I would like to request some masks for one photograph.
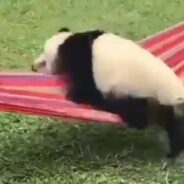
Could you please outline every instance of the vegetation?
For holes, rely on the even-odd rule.
[[[166,151],[162,142],[159,143],[156,131],[138,132],[109,126],[87,125],[72,125],[64,124],[61,119],[57,121],[48,118],[30,117],[7,113],[0,113],[0,184],[124,184],[163,184],[183,184],[184,178],[184,171],[178,166],[174,165],[168,169],[163,169],[164,159]],[[102,1],[94,0],[89,1],[85,0],[60,0],[56,1],[50,0],[0,0],[0,21],[1,25],[0,34],[0,69],[22,71],[30,70],[30,64],[40,51],[44,41],[61,27],[69,26],[73,30],[85,30],[95,28],[99,28],[119,33],[123,36],[138,40],[172,25],[184,20],[183,8],[184,4],[184,0],[100,0]]]

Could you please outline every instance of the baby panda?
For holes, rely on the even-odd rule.
[[[144,129],[150,125],[149,121],[150,101],[156,101],[156,113],[159,118],[158,124],[166,130],[169,139],[170,151],[168,157],[173,158],[179,155],[184,149],[184,119],[182,111],[184,104],[184,88],[181,82],[175,74],[165,63],[131,40],[123,38],[118,35],[100,30],[95,30],[83,32],[73,33],[67,28],[62,28],[59,32],[46,41],[43,53],[34,61],[32,68],[36,72],[44,65],[50,74],[62,74],[67,73],[70,80],[70,87],[68,91],[68,95],[70,99],[78,103],[84,103],[89,104],[97,108],[117,114],[125,120],[131,128]]]

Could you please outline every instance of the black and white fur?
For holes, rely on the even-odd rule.
[[[159,123],[167,132],[169,137],[170,149],[169,157],[176,157],[184,148],[184,121],[183,114],[177,113],[176,109],[181,110],[184,103],[184,89],[182,83],[171,69],[158,58],[157,58],[134,42],[111,33],[98,30],[78,33],[72,33],[69,29],[65,28],[59,31],[59,33],[48,39],[45,45],[44,51],[35,61],[33,67],[34,69],[45,63],[48,72],[60,74],[64,72],[68,73],[70,77],[71,83],[68,94],[73,101],[80,103],[87,103],[104,110],[119,114],[127,122],[130,127],[141,129],[146,128],[149,124],[149,103],[150,99],[156,100],[157,104],[157,115],[163,119],[163,123]]]

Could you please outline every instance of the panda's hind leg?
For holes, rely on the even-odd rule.
[[[160,115],[159,114],[160,119],[159,121],[161,126],[165,129],[168,135],[169,144],[170,150],[168,154],[169,159],[170,158],[174,158],[178,156],[184,149],[184,116],[181,114],[177,114],[173,106],[168,106],[160,105],[160,107],[159,111]]]
[[[133,98],[128,100],[130,100],[129,104],[130,102],[129,108],[127,110],[126,115],[127,121],[130,126],[131,127],[139,129],[143,129],[147,128],[149,124],[149,120],[148,118],[149,114],[148,101],[147,99],[139,99]]]

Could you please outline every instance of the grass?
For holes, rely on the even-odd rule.
[[[0,184],[124,184],[141,184],[182,184],[184,180],[184,172],[180,166],[173,165],[166,170],[162,168],[164,162],[165,150],[162,143],[158,143],[157,136],[154,131],[141,132],[129,131],[114,127],[93,125],[93,126],[62,124],[62,120],[56,121],[47,118],[29,117],[6,113],[0,113]],[[94,28],[100,28],[119,33],[124,36],[138,40],[169,26],[173,25],[184,19],[183,9],[184,5],[183,0],[138,0],[95,0],[91,1],[83,0],[60,0],[56,1],[50,0],[0,0],[0,20],[1,24],[0,35],[0,70],[16,70],[25,71],[30,69],[30,64],[33,59],[40,51],[45,39],[55,32],[59,28],[63,26],[68,26],[75,30],[84,30]]]

